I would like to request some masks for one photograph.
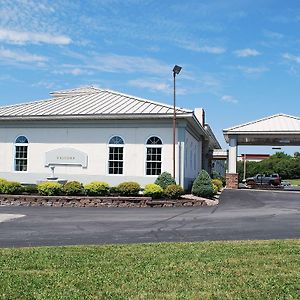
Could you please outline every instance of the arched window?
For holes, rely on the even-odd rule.
[[[123,174],[123,158],[124,146],[124,142],[122,138],[118,136],[113,136],[109,141],[109,151],[108,168],[109,174]]]
[[[118,136],[114,136],[110,139],[109,144],[124,144],[124,142],[122,138]]]
[[[146,175],[159,175],[161,174],[162,164],[162,143],[161,139],[155,136],[152,136],[147,140],[146,145]]]
[[[162,143],[161,139],[155,136],[150,137],[147,141],[147,145],[162,145]]]
[[[27,171],[28,159],[28,139],[24,136],[18,136],[15,141],[15,171]]]

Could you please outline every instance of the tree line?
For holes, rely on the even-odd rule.
[[[254,176],[257,174],[267,174],[278,173],[282,179],[296,179],[300,178],[300,152],[295,152],[293,156],[287,154],[283,152],[278,152],[268,158],[258,162],[251,161],[247,161],[246,166],[246,178]],[[244,162],[240,160],[237,164],[237,171],[241,180],[243,179],[244,169]]]

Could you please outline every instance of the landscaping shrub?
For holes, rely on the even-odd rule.
[[[63,187],[63,192],[67,195],[82,195],[84,193],[84,189],[82,183],[81,183],[77,181],[69,181],[71,182],[67,182]]]
[[[40,195],[49,196],[54,196],[62,194],[63,186],[60,184],[56,182],[44,182],[39,184],[38,183],[37,188],[38,192]]]
[[[23,192],[23,188],[21,184],[18,182],[11,181],[7,181],[3,183],[2,192],[5,194],[21,194]]]
[[[37,186],[35,185],[26,185],[24,186],[23,187],[23,192],[27,193],[28,194],[37,194],[38,192]]]
[[[218,191],[222,189],[223,185],[223,183],[221,179],[212,179],[212,184],[213,184],[218,187]]]
[[[221,177],[220,179],[222,182],[223,187],[227,186],[226,185],[226,178],[225,177]]]
[[[0,178],[0,193],[4,193],[4,187],[8,181],[5,179]]]
[[[212,197],[214,193],[213,188],[213,187],[210,176],[209,175],[205,170],[202,170],[193,183],[192,188],[192,194],[202,197]]]
[[[219,192],[219,187],[213,183],[212,182],[213,190],[214,194],[217,194],[218,190]]]
[[[172,199],[176,199],[180,198],[180,197],[184,192],[181,186],[180,185],[172,184],[170,185],[168,185],[164,191],[164,195],[168,198]]]
[[[92,196],[103,196],[108,195],[109,191],[109,186],[106,182],[94,181],[84,186],[85,191],[87,195]]]
[[[170,173],[166,172],[164,172],[160,174],[155,181],[155,183],[164,189],[169,185],[174,184],[176,184],[176,182]]]
[[[122,182],[124,183],[120,183],[117,187],[119,193],[123,196],[135,196],[139,194],[140,189],[141,189],[139,184],[136,182]]]
[[[114,186],[115,187],[110,187],[109,190],[109,194],[118,194],[119,192],[118,193],[118,188]]]
[[[144,194],[145,196],[149,196],[155,199],[156,198],[160,198],[162,196],[163,192],[163,190],[159,185],[155,184],[146,184],[144,190]]]
[[[215,179],[219,179],[222,183],[222,187],[224,186],[225,188],[226,184],[226,178],[222,176],[218,173],[215,171],[212,172],[212,177],[210,178]]]

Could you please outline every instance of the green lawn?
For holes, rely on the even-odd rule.
[[[300,179],[289,179],[286,181],[288,181],[293,185],[300,185]]]
[[[85,246],[9,249],[0,249],[0,299],[137,299],[299,299],[300,291],[300,240],[287,240],[285,241],[222,242],[186,243],[170,243],[129,245]]]

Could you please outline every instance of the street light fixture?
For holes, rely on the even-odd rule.
[[[175,65],[173,69],[173,108],[173,178],[175,179],[175,158],[175,154],[176,132],[176,74],[177,76],[180,72],[182,68],[181,66]]]

